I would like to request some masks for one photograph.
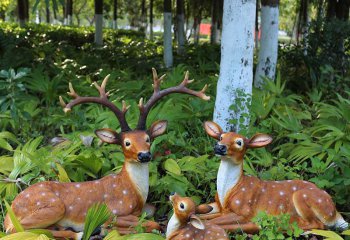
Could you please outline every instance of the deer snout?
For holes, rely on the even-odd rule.
[[[139,152],[138,155],[138,160],[142,163],[146,163],[150,161],[152,157],[150,152]]]
[[[225,156],[227,153],[227,149],[226,145],[221,145],[223,144],[216,143],[214,147],[214,151],[216,155]]]

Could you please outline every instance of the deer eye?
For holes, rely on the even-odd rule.
[[[180,205],[180,209],[184,210],[185,208],[185,207],[184,203],[180,203],[179,207]]]
[[[151,137],[147,136],[146,141],[148,143],[150,143],[150,138]]]
[[[242,139],[238,139],[235,141],[238,146],[241,147],[243,146],[243,140]]]
[[[223,138],[222,135],[220,135],[219,139],[221,142]]]
[[[131,145],[131,142],[129,140],[125,140],[124,144],[125,142],[125,146],[127,146],[127,147]]]

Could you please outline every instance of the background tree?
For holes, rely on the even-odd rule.
[[[256,0],[239,1],[233,0],[224,0],[223,25],[221,44],[221,53],[220,74],[217,86],[217,92],[214,113],[214,120],[226,131],[234,129],[238,132],[240,123],[245,124],[249,122],[248,110],[249,98],[252,92],[253,74],[253,58],[254,40],[253,36],[255,17]],[[237,99],[243,97],[246,101],[241,104],[236,103]],[[236,125],[232,125],[231,119],[236,119]],[[236,108],[232,110],[231,105],[234,105]]]
[[[103,0],[95,0],[95,43],[100,46],[103,44]]]
[[[261,0],[262,5],[261,8],[261,35],[260,48],[258,62],[256,69],[254,83],[255,87],[261,87],[264,81],[264,77],[267,77],[271,79],[275,79],[275,74],[277,62],[278,49],[279,13],[279,0]]]
[[[150,28],[149,37],[152,42],[153,40],[153,2],[155,1],[151,0],[150,0],[149,11],[150,11],[149,16],[149,22]]]
[[[211,44],[218,43],[218,27],[219,9],[219,1],[217,0],[212,0],[211,18],[211,31],[210,40]]]
[[[164,0],[164,31],[163,35],[164,43],[164,61],[165,65],[167,68],[172,67],[173,63],[172,43],[172,15],[171,11],[172,5],[171,0]]]
[[[27,5],[26,4],[26,0],[17,0],[18,17],[20,27],[24,27],[26,22],[26,9]]]
[[[73,0],[66,0],[65,2],[65,6],[64,11],[65,9],[64,16],[65,14],[64,19],[64,24],[67,25],[72,25],[73,21],[72,23],[73,17]]]
[[[184,55],[185,41],[185,31],[184,27],[185,21],[184,4],[184,0],[178,0],[176,1],[177,19],[177,34],[178,50],[178,54],[182,55],[183,53]]]
[[[117,0],[113,0],[113,29],[117,29],[117,16],[118,2]]]

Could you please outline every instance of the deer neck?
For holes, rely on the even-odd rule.
[[[243,174],[243,165],[242,163],[238,164],[233,163],[232,159],[224,157],[222,157],[217,176],[217,188],[218,196],[221,206],[224,206],[225,198],[228,192],[234,187],[235,187],[241,178]]]
[[[181,227],[181,223],[176,215],[177,214],[173,214],[168,223],[167,228],[166,235],[166,237],[168,240],[171,235],[173,233]]]
[[[135,187],[141,196],[144,204],[146,202],[149,190],[149,164],[147,163],[141,163],[134,161],[126,161],[124,165],[124,170],[127,174]]]

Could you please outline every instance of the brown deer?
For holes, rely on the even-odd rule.
[[[157,121],[146,131],[146,123],[147,115],[156,102],[165,96],[174,93],[180,93],[189,94],[205,100],[210,99],[205,94],[206,86],[200,91],[194,91],[186,87],[192,80],[188,80],[188,72],[186,72],[184,79],[180,85],[162,90],[160,90],[160,85],[165,75],[159,78],[155,69],[153,69],[153,94],[144,105],[141,97],[139,104],[140,115],[136,129],[132,131],[126,120],[125,115],[129,107],[123,102],[121,110],[108,99],[109,93],[105,89],[108,79],[108,75],[103,81],[101,86],[95,83],[100,95],[99,97],[81,97],[76,93],[71,84],[69,84],[70,92],[67,93],[75,99],[66,104],[60,96],[61,104],[66,112],[70,111],[74,106],[85,103],[97,103],[109,108],[115,115],[120,122],[121,134],[109,129],[101,129],[96,131],[97,136],[104,142],[121,145],[126,160],[120,173],[104,177],[98,180],[85,182],[67,183],[48,181],[35,184],[27,188],[16,197],[11,206],[15,214],[25,229],[58,227],[60,230],[51,230],[55,237],[80,239],[84,228],[84,222],[87,210],[95,203],[105,203],[113,214],[117,216],[116,228],[123,234],[131,232],[130,227],[138,225],[138,217],[142,211],[148,195],[149,187],[149,174],[148,163],[151,159],[150,147],[152,140],[166,131],[167,121]],[[4,225],[7,232],[13,232],[14,228],[7,214]],[[147,222],[144,227],[151,229],[160,226],[153,222]],[[74,231],[65,231],[68,227]]]
[[[182,197],[175,193],[169,197],[172,204],[174,213],[168,223],[166,237],[167,240],[180,240],[189,239],[208,240],[212,239],[221,240],[228,240],[227,235],[224,230],[216,225],[207,222],[203,222],[196,214],[202,214],[210,212],[212,209],[212,207],[203,205],[200,207],[196,207],[192,199],[187,197]]]
[[[264,181],[252,176],[245,176],[243,172],[243,159],[248,148],[259,148],[267,145],[273,140],[268,134],[257,134],[249,139],[234,132],[224,132],[219,125],[214,122],[209,121],[204,123],[204,127],[208,135],[218,140],[214,148],[215,154],[221,156],[221,161],[217,177],[217,189],[216,202],[211,204],[213,210],[207,215],[202,216],[203,219],[211,219],[210,222],[216,224],[225,229],[233,231],[239,229],[248,232],[255,232],[259,230],[259,226],[251,222],[252,218],[256,216],[259,211],[264,211],[271,215],[290,214],[290,222],[296,222],[300,228],[307,230],[315,228],[320,229],[328,227],[335,227],[343,229],[347,228],[348,224],[337,211],[331,197],[324,191],[318,188],[315,184],[305,181],[298,180],[276,181]]]

